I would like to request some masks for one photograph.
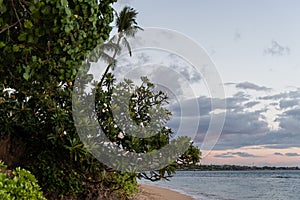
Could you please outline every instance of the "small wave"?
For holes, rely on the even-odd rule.
[[[195,196],[195,200],[234,200],[232,199],[222,197],[212,194],[200,193],[202,194],[197,194],[199,195]]]
[[[299,178],[297,177],[285,176],[277,175],[279,176],[274,176],[271,178],[281,178],[285,179],[292,178]]]

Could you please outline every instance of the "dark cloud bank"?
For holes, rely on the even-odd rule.
[[[213,99],[203,96],[196,99],[199,103],[200,117],[200,122],[195,140],[196,143],[201,143],[206,135],[206,133],[211,122],[211,116],[213,111],[220,109],[219,104],[224,101],[226,102],[226,114],[225,123],[220,137],[214,149],[217,150],[225,150],[255,145],[262,146],[265,148],[273,148],[281,149],[295,147],[300,147],[300,133],[299,129],[300,115],[300,108],[299,104],[300,96],[300,88],[298,90],[263,96],[260,97],[255,100],[249,95],[245,95],[241,92],[233,97],[229,97],[225,99]],[[277,116],[275,121],[279,124],[279,128],[275,130],[270,130],[269,124],[265,121],[266,117],[264,115],[271,105],[282,112]],[[268,91],[271,89],[246,82],[235,85],[238,88]],[[181,118],[192,117],[194,116],[180,116],[180,107],[175,105],[171,109],[174,115],[174,117],[171,126],[179,122]],[[268,99],[269,105],[265,106],[258,110],[250,109]],[[236,154],[229,153],[221,156],[229,157],[234,156],[244,156],[241,154]],[[211,108],[211,102],[215,101],[215,109]],[[285,154],[285,156],[298,156],[293,154]],[[189,105],[189,101],[186,101],[187,106]],[[218,112],[214,116],[218,117]],[[243,155],[247,157],[251,155]]]

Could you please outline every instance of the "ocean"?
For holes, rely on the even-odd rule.
[[[257,171],[178,171],[174,177],[172,177],[170,181],[163,181],[153,182],[144,180],[138,181],[141,183],[153,185],[170,189],[190,196],[197,200],[249,200],[247,199],[256,200],[300,200],[300,170],[259,170]]]

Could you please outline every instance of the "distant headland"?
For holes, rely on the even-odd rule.
[[[250,166],[232,165],[197,165],[193,166],[183,166],[179,168],[178,167],[178,171],[182,170],[186,170],[205,171],[231,171],[252,170],[300,170],[300,169],[298,166],[294,167],[284,167],[266,166],[261,167],[257,166]]]

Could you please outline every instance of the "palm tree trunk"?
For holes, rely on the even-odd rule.
[[[105,71],[98,85],[100,87],[102,87],[103,82],[111,66],[112,66],[116,56],[118,52],[118,50],[116,50],[113,55],[112,60],[113,58],[113,62],[109,63],[109,65],[107,66]],[[117,44],[118,47],[120,44],[121,39],[123,36],[123,34],[121,33],[119,33]]]

